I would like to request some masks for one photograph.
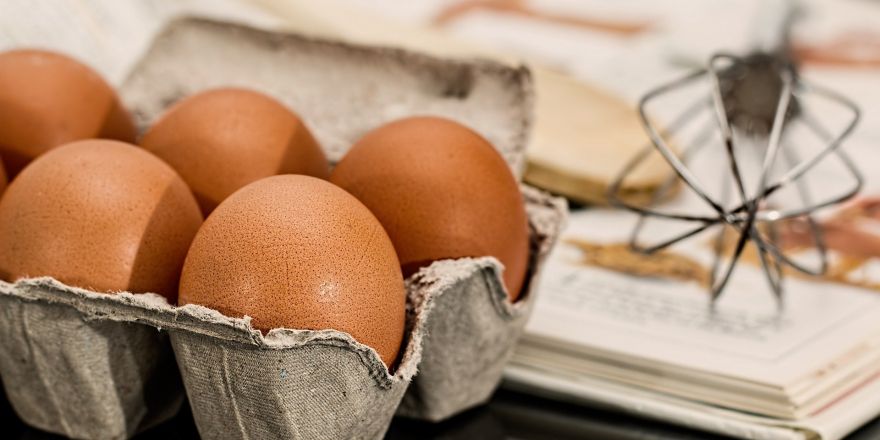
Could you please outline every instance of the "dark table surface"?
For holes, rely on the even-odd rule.
[[[501,389],[487,405],[469,411],[443,423],[431,424],[405,419],[394,419],[385,439],[391,440],[414,439],[482,439],[489,440],[514,438],[523,440],[552,439],[565,440],[572,439],[649,440],[658,439],[691,440],[709,440],[726,438],[681,428],[662,423],[642,420],[604,410],[577,406]],[[184,404],[184,409],[173,419],[136,437],[140,439],[158,438],[166,440],[199,438],[188,407]],[[0,397],[0,439],[52,439],[58,437],[28,427],[16,417],[3,393]],[[880,440],[880,419],[876,419],[852,435],[846,440]]]

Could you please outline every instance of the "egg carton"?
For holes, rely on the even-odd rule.
[[[500,281],[501,264],[489,257],[435,262],[406,281],[408,292],[406,346],[399,365],[390,373],[374,351],[341,332],[276,329],[264,335],[251,327],[249,318],[230,318],[200,306],[174,307],[159,295],[123,293],[109,295],[66,286],[48,277],[0,284],[0,374],[13,408],[26,422],[41,429],[78,438],[126,438],[168,418],[179,410],[185,389],[200,434],[206,438],[381,438],[395,413],[437,421],[487,400],[499,379],[534,301],[536,278],[565,216],[565,202],[523,185],[531,229],[530,287],[517,303],[510,303]],[[362,46],[271,32],[203,19],[187,18],[172,23],[159,35],[119,92],[142,130],[178,99],[210,87],[235,85],[263,91],[277,98],[300,114],[335,163],[362,133],[391,120],[410,115],[439,115],[460,121],[480,132],[498,148],[517,177],[521,176],[524,149],[530,124],[532,92],[528,70],[479,60],[446,60],[396,49]]]
[[[251,326],[251,318],[231,318],[199,305],[173,306],[162,296],[150,293],[105,294],[69,286],[47,277],[20,280],[15,283],[0,282],[0,369],[9,399],[18,415],[31,426],[76,438],[126,438],[176,414],[182,401],[181,375],[197,426],[202,438],[228,438],[381,439],[395,413],[435,420],[444,418],[487,400],[496,386],[536,296],[533,287],[515,305],[510,303],[501,282],[501,264],[492,257],[439,260],[407,280],[407,341],[398,367],[391,373],[375,351],[343,332],[275,329],[265,335]],[[524,186],[531,228],[532,261],[530,282],[534,287],[539,270],[557,236],[565,208],[558,199]],[[419,368],[417,380],[409,384]]]
[[[251,326],[250,318],[231,318],[199,305],[172,306],[160,295],[123,293],[109,295],[68,286],[48,277],[0,284],[0,302],[5,318],[0,324],[4,339],[0,364],[8,397],[17,414],[31,426],[77,438],[127,438],[141,429],[176,413],[182,400],[181,375],[202,438],[231,438],[378,439],[383,435],[419,362],[425,312],[431,301],[419,301],[408,317],[408,339],[400,364],[392,374],[374,351],[343,332],[275,329],[265,335]]]

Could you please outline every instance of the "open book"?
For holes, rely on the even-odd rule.
[[[829,270],[823,278],[787,272],[783,307],[779,306],[762,274],[754,248],[747,248],[724,294],[712,308],[706,286],[712,261],[713,233],[699,235],[650,258],[630,251],[627,244],[635,216],[618,210],[599,208],[573,212],[569,225],[543,274],[534,313],[506,376],[511,386],[579,401],[606,404],[630,413],[740,437],[771,439],[804,438],[839,439],[880,414],[880,205],[877,174],[879,133],[876,125],[866,122],[844,146],[866,175],[866,186],[859,198],[817,215],[829,247]],[[858,100],[869,121],[880,106],[879,94],[866,75],[831,73],[825,76]],[[840,183],[830,169],[813,176],[816,195]],[[680,225],[654,221],[642,237],[672,236]],[[692,205],[695,198],[684,189],[665,204],[676,209]],[[815,258],[815,249],[799,244],[789,249],[793,258]],[[694,167],[706,182],[717,180],[708,162]],[[724,160],[717,149],[712,160]]]
[[[603,383],[612,385],[621,398],[633,397],[632,390],[645,395],[629,409],[650,416],[650,399],[702,412],[764,425],[799,426],[836,438],[880,413],[880,386],[876,380],[880,372],[880,293],[828,282],[789,279],[786,308],[779,312],[756,270],[752,277],[737,277],[713,312],[704,288],[695,282],[638,278],[585,263],[585,242],[562,242],[543,276],[539,300],[524,337],[514,357],[508,376],[512,381],[592,400],[591,392],[601,392]],[[606,210],[574,213],[567,234],[568,240],[620,229],[620,214]],[[827,419],[847,426],[828,429],[814,421]]]

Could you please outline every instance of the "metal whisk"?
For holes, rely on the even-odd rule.
[[[855,164],[839,146],[853,130],[859,118],[859,108],[846,97],[803,79],[788,52],[788,31],[793,11],[788,11],[784,23],[781,41],[775,49],[742,56],[720,53],[713,55],[705,67],[650,91],[640,101],[638,111],[651,143],[628,163],[609,188],[608,196],[612,204],[637,213],[639,217],[630,237],[630,246],[639,252],[651,254],[715,227],[721,228],[714,241],[715,256],[710,278],[710,291],[713,305],[724,290],[747,244],[752,242],[772,291],[781,307],[783,287],[783,267],[787,266],[807,274],[820,275],[827,271],[827,256],[822,231],[814,218],[815,211],[847,200],[860,190],[864,180]],[[658,152],[671,168],[669,175],[653,195],[650,203],[645,206],[625,201],[620,189],[628,177],[654,153]],[[648,115],[647,107],[656,100],[702,81],[710,83],[709,91],[690,105],[662,131]],[[834,157],[839,160],[849,185],[815,201],[803,178],[820,163]],[[810,264],[798,261],[786,254],[779,242],[778,228],[786,221],[797,222],[811,234],[817,262]],[[710,195],[690,167],[692,158],[701,151],[712,148],[718,156],[714,163],[725,165],[716,175],[721,179],[721,196]],[[657,208],[657,204],[668,197],[679,182],[709,207],[708,214],[691,212],[667,212]],[[684,231],[651,244],[644,244],[644,224],[651,218],[688,222]],[[842,129],[831,132],[805,103],[815,97],[826,100],[847,115]],[[670,145],[669,138],[706,112],[711,112],[715,115],[693,140],[683,145],[678,154]],[[794,124],[803,124],[807,132],[821,142],[818,152],[802,160],[798,144],[787,140]],[[793,185],[798,207],[776,208],[769,199]],[[744,160],[749,146],[758,144],[757,155],[750,164]],[[729,233],[735,237],[732,254],[724,256]],[[753,188],[745,184],[746,170],[757,177]],[[709,142],[711,136],[720,137],[721,142]]]

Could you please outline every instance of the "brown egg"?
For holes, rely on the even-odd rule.
[[[221,203],[200,229],[187,256],[180,283],[180,304],[200,304],[234,317],[251,316],[254,327],[265,331],[280,327],[298,329],[334,329],[349,333],[358,341],[375,349],[386,364],[391,365],[395,360],[403,338],[405,311],[405,293],[402,276],[393,246],[381,225],[367,208],[343,190],[325,181],[308,176],[284,175],[266,178],[246,186]]]
[[[51,276],[67,284],[103,292],[126,291],[159,293],[175,301],[180,271],[188,248],[203,220],[195,199],[180,177],[158,158],[133,145],[111,140],[84,140],[58,147],[35,160],[11,183],[0,201],[0,274],[7,282],[26,277]]]
[[[14,50],[0,53],[0,149],[9,177],[13,177],[32,160],[52,148],[72,141],[91,138],[105,138],[131,142],[135,141],[135,128],[130,116],[122,106],[113,89],[94,71],[79,62],[61,54],[39,50]]]
[[[384,226],[394,244],[406,277],[438,259],[469,257],[494,256],[505,266],[504,281],[512,301],[519,297],[529,259],[528,226],[523,200],[516,181],[503,158],[483,137],[461,124],[437,117],[412,117],[387,124],[369,133],[357,142],[333,171],[331,181],[354,195],[370,209]]]
[[[319,145],[299,117],[273,98],[254,91],[232,88],[221,88],[200,93],[183,100],[170,108],[145,135],[139,144],[164,160],[177,170],[193,190],[205,214],[209,214],[221,201],[240,188],[258,179],[279,174],[303,174],[326,179],[329,174],[328,163]]]
[[[8,179],[2,160],[0,160],[0,195],[2,195],[6,188],[8,184]]]

